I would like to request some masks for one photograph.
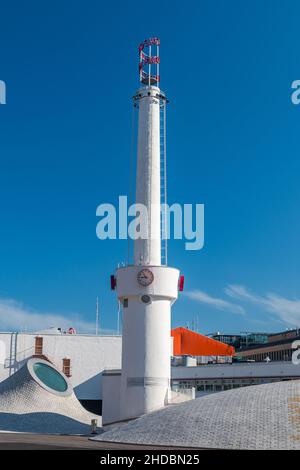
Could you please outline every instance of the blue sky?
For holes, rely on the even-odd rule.
[[[117,309],[115,295],[109,289],[109,277],[118,263],[126,259],[127,241],[101,241],[96,238],[96,207],[103,202],[116,203],[119,195],[128,194],[130,177],[131,98],[138,85],[137,64],[138,60],[137,45],[148,36],[161,37],[161,86],[171,100],[168,109],[168,181],[169,203],[205,203],[205,248],[200,251],[186,251],[182,240],[169,243],[169,263],[181,269],[186,278],[186,291],[173,308],[173,326],[186,325],[196,314],[201,332],[275,331],[300,324],[300,294],[299,287],[300,261],[299,238],[300,169],[299,144],[300,107],[291,104],[291,82],[300,78],[299,26],[300,4],[296,1],[263,0],[233,1],[160,1],[157,13],[140,2],[58,1],[1,1],[0,58],[0,79],[7,83],[7,104],[0,107],[0,328],[24,328],[63,323],[89,329],[95,318],[95,297],[99,296],[102,329],[116,329]]]

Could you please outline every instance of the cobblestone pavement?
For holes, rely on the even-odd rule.
[[[182,404],[170,406],[135,420],[117,429],[108,431],[96,437],[97,441],[158,445],[224,449],[300,449],[300,380],[244,387],[203,397]]]

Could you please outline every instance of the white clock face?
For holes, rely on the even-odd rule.
[[[152,272],[148,269],[143,269],[138,273],[137,278],[137,279],[140,285],[144,286],[148,286],[153,282],[154,278],[154,276]]]

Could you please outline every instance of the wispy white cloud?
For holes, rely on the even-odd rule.
[[[241,301],[251,302],[266,309],[269,312],[273,314],[283,323],[290,326],[296,327],[300,327],[300,299],[289,299],[273,293],[268,293],[262,296],[256,294],[252,292],[244,286],[238,285],[229,285],[225,290],[226,294],[232,298]]]
[[[203,291],[199,290],[194,290],[192,291],[188,291],[185,295],[191,299],[196,301],[210,306],[219,310],[226,311],[236,314],[240,314],[245,315],[245,309],[241,306],[227,301],[223,299],[211,296]]]
[[[232,284],[227,286],[224,290],[227,295],[235,299],[260,303],[263,299],[263,298],[253,293],[248,289],[245,286],[241,285]]]
[[[52,327],[60,327],[64,330],[66,330],[70,327],[74,327],[79,333],[95,333],[95,327],[94,323],[88,322],[83,319],[77,314],[70,314],[66,315],[36,311],[24,306],[23,304],[12,299],[0,299],[0,331],[36,331]],[[110,333],[107,329],[106,333]],[[103,333],[104,329],[100,332]]]

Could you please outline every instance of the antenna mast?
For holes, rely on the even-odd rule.
[[[156,37],[147,39],[140,44],[139,49],[139,55],[140,59],[139,64],[139,68],[140,82],[144,84],[149,86],[154,85],[159,87],[160,78],[159,73],[159,68],[160,60],[159,53],[160,39]],[[155,69],[152,75],[152,67]],[[151,55],[153,51],[155,55]]]

